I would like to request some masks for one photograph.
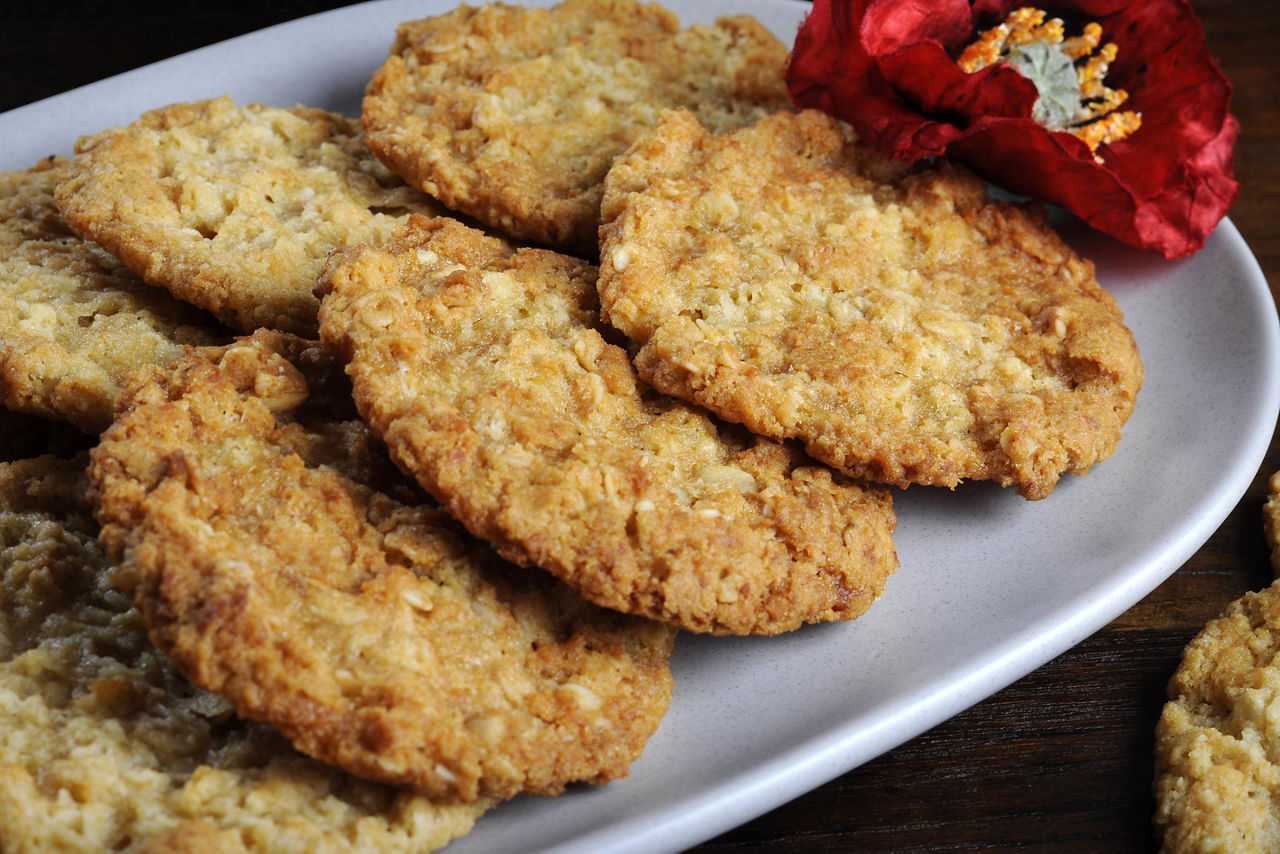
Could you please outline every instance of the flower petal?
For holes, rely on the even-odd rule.
[[[866,7],[865,0],[815,0],[813,8],[798,32],[787,70],[788,85],[796,106],[817,108],[850,122],[860,137],[881,152],[906,160],[942,154],[948,142],[960,133],[958,128],[929,120],[907,103],[884,77],[873,58],[863,47],[860,32]]]
[[[972,35],[972,24],[968,0],[872,0],[867,7],[859,29],[864,49],[872,56],[885,56],[902,48],[932,40],[942,46],[963,43]]]
[[[993,26],[1020,2],[1010,0],[942,0],[936,4],[914,0],[817,0],[797,35],[787,75],[796,106],[820,108],[849,122],[863,141],[883,154],[909,161],[946,154],[1006,189],[1061,205],[1099,229],[1132,244],[1177,257],[1197,251],[1237,196],[1231,157],[1239,127],[1229,112],[1231,87],[1208,52],[1202,27],[1186,0],[1062,0],[1049,10],[1098,21],[1119,52],[1108,74],[1108,84],[1131,94],[1125,108],[1142,113],[1142,126],[1129,138],[1103,147],[1099,164],[1085,144],[1070,133],[1049,131],[1029,119],[1037,95],[1033,84],[1009,67],[994,66],[966,75],[952,59],[979,28]]]
[[[916,107],[925,114],[952,113],[949,123],[964,127],[991,116],[1027,118],[1038,96],[1035,84],[1008,65],[992,65],[973,74],[966,73],[937,43],[923,43],[904,48],[878,58],[878,67],[888,83],[901,93],[909,93]]]

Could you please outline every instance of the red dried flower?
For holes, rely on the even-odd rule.
[[[1104,144],[1095,154],[1085,142],[1066,130],[1049,130],[1031,117],[1039,94],[1034,83],[1008,64],[994,64],[968,74],[956,60],[980,32],[1000,23],[1020,3],[1004,0],[864,0],[817,0],[798,33],[786,76],[796,106],[821,109],[851,123],[862,140],[883,154],[910,161],[945,154],[1007,190],[1061,205],[1096,228],[1136,246],[1157,249],[1172,259],[1198,250],[1237,196],[1231,156],[1239,125],[1229,112],[1231,86],[1206,49],[1203,27],[1185,0],[1053,0],[1051,13],[1100,23],[1104,40],[1117,46],[1107,73],[1107,86],[1129,93],[1124,108],[1141,115],[1141,126],[1128,137]]]

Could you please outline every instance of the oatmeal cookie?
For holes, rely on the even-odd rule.
[[[145,113],[135,124],[80,139],[70,175],[57,188],[57,203],[73,230],[110,250],[147,281],[209,311],[230,326],[248,332],[264,327],[306,334],[315,332],[317,302],[312,293],[315,277],[329,251],[348,242],[377,242],[412,213],[436,213],[440,207],[387,170],[370,152],[357,122],[319,109],[239,106],[225,98],[176,104]]]
[[[1199,852],[1275,852],[1280,847],[1280,725],[1274,711],[1280,695],[1280,581],[1263,591],[1247,593],[1207,626],[1186,648],[1181,664],[1169,684],[1169,698],[1156,729],[1155,827],[1167,854]]]
[[[361,111],[371,146],[393,169],[446,204],[510,235],[595,258],[602,179],[612,160],[665,108],[689,107],[711,128],[738,126],[791,104],[782,74],[787,48],[754,19],[744,16],[723,17],[714,26],[696,25],[682,30],[675,15],[659,6],[622,0],[569,0],[549,9],[529,9],[497,3],[461,7],[446,14],[400,25],[387,62],[372,76]]]
[[[224,343],[230,337],[212,317],[143,282],[109,253],[71,233],[54,204],[54,188],[69,168],[63,158],[50,158],[31,170],[0,173],[0,404],[18,411],[69,422],[89,433],[99,433],[111,420],[114,401],[128,375],[142,365],[167,362],[180,356],[185,345]]]
[[[225,695],[241,716],[274,724],[300,750],[369,780],[406,785],[434,797],[469,800],[529,793],[556,794],[572,781],[604,782],[625,775],[668,706],[672,685],[668,662],[675,633],[661,624],[598,609],[550,577],[506,565],[436,508],[400,502],[338,471],[329,440],[310,441],[309,390],[324,364],[319,346],[264,331],[217,354],[197,353],[168,373],[155,370],[137,376],[124,395],[117,419],[93,453],[92,475],[104,545],[116,560],[155,642],[196,686]]]
[[[7,852],[232,852],[302,850],[320,852],[423,852],[437,849],[464,833],[491,802],[443,805],[407,791],[364,781],[298,753],[269,726],[238,719],[224,698],[192,687],[151,643],[137,611],[111,581],[114,569],[96,540],[97,528],[86,500],[88,457],[74,459],[40,458],[0,464],[0,793],[1,848]]]
[[[712,135],[688,112],[673,111],[617,161],[608,174],[602,211],[600,291],[604,316],[637,344],[639,374],[667,394],[691,400],[762,435],[802,441],[812,455],[852,475],[883,483],[953,486],[966,479],[993,479],[1032,499],[1047,496],[1063,472],[1081,473],[1113,451],[1143,379],[1138,352],[1115,301],[1095,280],[1093,270],[1029,209],[988,200],[982,182],[945,164],[917,171],[877,157],[853,140],[845,125],[816,111],[775,114],[746,129]]]
[[[324,344],[349,361],[358,406],[401,463],[462,522],[513,561],[543,567],[607,608],[661,619],[698,632],[775,634],[806,623],[854,618],[871,605],[898,564],[891,536],[896,522],[888,493],[863,488],[782,444],[750,436],[733,425],[718,425],[700,410],[658,395],[638,382],[625,351],[602,335],[592,265],[545,249],[513,249],[457,222],[414,218],[403,235],[383,249],[352,249],[338,254],[322,282],[321,330]]]

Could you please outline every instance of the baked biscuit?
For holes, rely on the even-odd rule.
[[[523,572],[498,560],[438,509],[401,503],[342,474],[331,466],[330,441],[310,441],[306,406],[310,381],[322,367],[318,346],[262,332],[215,355],[197,353],[167,374],[157,370],[138,375],[124,395],[117,419],[93,453],[92,473],[106,551],[117,560],[154,641],[195,685],[225,695],[242,716],[276,725],[298,749],[368,779],[409,786],[433,797],[462,799],[558,793],[571,781],[603,782],[625,775],[668,706],[672,685],[668,662],[675,632],[660,624],[598,609],[546,575]]]
[[[689,107],[711,128],[738,126],[791,104],[782,75],[787,48],[751,17],[735,16],[681,30],[676,15],[655,5],[622,0],[569,0],[549,9],[527,9],[494,2],[475,8],[464,5],[447,14],[401,24],[386,63],[372,76],[361,114],[372,147],[392,168],[442,202],[508,234],[588,257],[596,256],[602,179],[612,160],[665,108]]]
[[[993,479],[1032,499],[1047,496],[1063,472],[1081,473],[1113,451],[1143,379],[1138,352],[1114,299],[1096,283],[1092,269],[1028,209],[988,200],[982,182],[947,165],[916,171],[872,155],[836,119],[813,111],[769,116],[752,127],[713,136],[686,112],[672,112],[616,162],[608,175],[602,211],[600,291],[605,318],[637,344],[639,373],[663,392],[698,403],[763,435],[802,441],[813,456],[858,477],[881,483],[953,486],[966,479]]]
[[[358,123],[326,111],[301,107],[282,109],[253,105],[241,107],[224,98],[176,104],[148,112],[132,125],[83,138],[77,143],[72,172],[57,190],[57,203],[74,231],[103,245],[151,283],[168,289],[180,299],[203,307],[234,328],[248,332],[264,327],[306,334],[315,331],[314,279],[329,251],[348,242],[377,242],[413,212],[435,213],[439,206],[389,172],[369,151]]]
[[[655,394],[638,382],[624,350],[602,336],[591,264],[543,249],[515,249],[447,218],[413,218],[403,235],[383,249],[351,249],[338,254],[320,284],[322,341],[350,362],[357,405],[400,462],[464,524],[514,562],[542,566],[605,607],[661,619],[698,632],[775,634],[806,623],[854,618],[871,604],[898,563],[891,537],[896,522],[887,492],[863,489],[789,447],[719,426],[699,410]]]
[[[97,527],[85,498],[88,456],[70,460],[47,457],[0,465],[0,793],[0,824],[5,852],[206,851],[425,852],[467,832],[489,803],[438,805],[420,795],[360,780],[295,752],[285,739],[266,725],[237,719],[225,699],[193,688],[149,641],[138,613],[110,580],[113,569],[96,540]]]
[[[1280,581],[1260,592],[1250,592],[1229,606],[1224,615],[1210,622],[1185,650],[1182,662],[1169,683],[1169,696],[1156,729],[1155,827],[1167,854],[1198,852],[1273,852],[1280,849],[1280,722],[1275,713],[1280,691]]]
[[[167,292],[148,286],[110,254],[72,234],[54,204],[54,187],[68,169],[64,159],[50,158],[31,170],[0,174],[0,404],[19,411],[70,422],[88,433],[97,433],[111,421],[113,402],[128,375],[143,364],[164,363],[180,356],[185,345],[224,343],[229,336],[211,316],[173,299]]]

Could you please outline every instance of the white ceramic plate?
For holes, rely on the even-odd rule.
[[[995,692],[1093,633],[1157,586],[1205,541],[1239,500],[1261,463],[1280,409],[1280,330],[1267,283],[1234,226],[1225,221],[1197,256],[1173,264],[1067,223],[1067,238],[1098,266],[1098,278],[1119,300],[1144,356],[1146,383],[1117,453],[1083,478],[1068,477],[1048,499],[1033,504],[988,485],[966,485],[953,492],[916,488],[898,496],[900,570],[871,612],[853,623],[813,627],[778,638],[722,639],[682,636],[674,663],[677,693],[669,714],[629,779],[553,799],[522,798],[497,808],[450,851],[658,851],[684,848],[754,817],[880,754]],[[0,115],[0,169],[23,169],[51,152],[68,153],[76,135],[131,122],[141,111],[173,101],[229,94],[238,101],[322,106],[356,115],[367,76],[382,61],[399,21],[446,11],[453,0],[383,0],[303,19],[184,55]],[[756,14],[789,45],[807,5],[793,0],[691,0],[674,4],[685,23],[739,11]]]

